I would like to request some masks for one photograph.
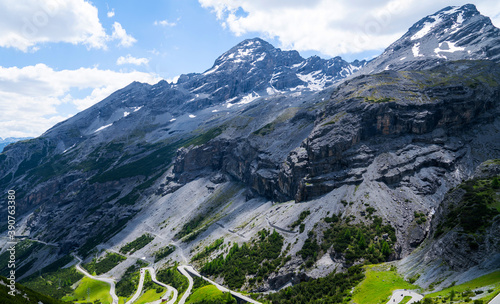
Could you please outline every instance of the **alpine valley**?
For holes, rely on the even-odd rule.
[[[394,303],[420,300],[427,303],[487,303],[500,292],[500,31],[471,4],[446,8],[415,23],[404,35],[373,60],[348,62],[339,57],[326,60],[318,57],[302,58],[297,51],[283,51],[258,38],[245,40],[217,58],[210,69],[201,74],[181,75],[174,84],[163,80],[154,85],[135,82],[35,138],[8,145],[0,155],[0,190],[15,190],[16,212],[16,278],[23,303],[97,302],[106,303],[145,303],[170,299],[168,303],[336,303]],[[7,216],[1,216],[0,275],[9,277],[9,245]],[[7,214],[7,199],[1,199],[2,210]],[[222,286],[197,278],[198,273]],[[7,289],[2,278],[0,289]]]

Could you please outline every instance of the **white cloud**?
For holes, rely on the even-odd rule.
[[[155,49],[151,50],[148,51],[148,52],[156,56],[157,56],[161,53],[157,50]]]
[[[81,0],[53,0],[49,1],[41,0],[26,0],[22,1],[12,0],[0,0],[0,47],[10,47],[18,49],[24,52],[36,50],[38,44],[49,42],[63,42],[75,44],[83,44],[90,48],[106,48],[106,34],[99,20],[97,8],[87,1]]]
[[[6,68],[0,66],[0,133],[3,137],[14,136],[18,137],[25,136],[37,136],[58,122],[68,118],[68,114],[60,114],[57,106],[67,103],[72,104],[80,111],[85,109],[105,98],[115,91],[134,81],[146,82],[152,84],[157,82],[161,79],[155,75],[135,71],[124,73],[107,70],[101,70],[96,67],[92,68],[82,68],[75,70],[66,70],[56,71],[44,64],[39,64],[32,66],[27,66],[22,68],[14,67]],[[71,95],[71,89],[87,90],[90,88],[91,92],[87,97],[77,98]]]
[[[112,9],[112,10],[107,12],[107,17],[110,18],[114,17],[115,15],[114,9]]]
[[[212,10],[220,21],[222,26],[228,29],[237,36],[250,33],[256,33],[268,38],[277,38],[283,48],[302,51],[313,50],[332,56],[350,53],[358,53],[371,50],[381,50],[400,37],[411,25],[427,15],[431,14],[449,5],[462,5],[467,3],[459,0],[447,1],[421,0],[398,0],[382,1],[364,0],[342,1],[320,0],[303,1],[299,0],[281,0],[277,1],[257,0],[199,0],[200,4],[204,7]],[[490,15],[497,27],[500,23],[500,5],[499,1],[483,0],[478,0],[474,3],[483,14]]]
[[[169,21],[165,19],[165,20],[156,21],[155,20],[154,25],[159,26],[157,25],[164,26],[173,27],[177,25],[177,23],[175,22],[169,22]]]
[[[114,39],[119,40],[119,45],[125,47],[129,47],[133,45],[137,41],[135,38],[128,34],[126,32],[123,28],[120,23],[116,22],[114,22],[113,27],[113,32],[111,38],[111,39],[116,40]]]
[[[129,54],[125,56],[120,56],[117,60],[116,64],[118,65],[131,64],[139,66],[142,65],[148,65],[149,61],[149,59],[147,58],[138,58],[134,57]]]

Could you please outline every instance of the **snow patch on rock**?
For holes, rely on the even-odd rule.
[[[99,128],[94,131],[93,133],[96,133],[101,131],[111,126],[113,123],[106,125]]]

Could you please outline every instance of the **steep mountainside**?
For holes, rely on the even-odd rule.
[[[339,86],[323,104],[323,109],[316,112],[314,126],[306,138],[285,157],[273,159],[277,147],[264,145],[263,135],[275,138],[287,138],[289,129],[301,127],[296,123],[303,115],[300,111],[285,125],[278,120],[257,130],[244,139],[215,139],[202,146],[183,149],[176,158],[170,184],[184,183],[199,177],[202,171],[208,168],[226,173],[250,186],[259,194],[280,201],[307,201],[325,194],[344,185],[351,185],[367,191],[387,219],[396,224],[401,236],[409,231],[410,235],[402,238],[403,256],[422,241],[426,233],[424,227],[412,227],[412,222],[403,220],[416,209],[422,208],[430,215],[439,204],[447,190],[471,174],[476,166],[490,158],[497,157],[500,146],[497,140],[500,89],[499,88],[500,71],[498,65],[487,61],[459,61],[445,64],[425,72],[399,72],[389,71],[376,75],[358,77]],[[395,189],[405,189],[409,193],[392,198],[388,197]],[[418,206],[399,205],[402,201],[406,202],[418,200]],[[469,133],[469,129],[480,130],[481,134]]]
[[[107,273],[120,279],[138,258],[159,267],[167,264],[192,262],[214,278],[235,288],[266,291],[345,269],[355,264],[404,259],[406,274],[413,274],[416,265],[437,255],[439,244],[452,242],[467,222],[446,221],[451,213],[457,215],[455,204],[476,210],[493,207],[498,200],[498,191],[489,187],[490,202],[462,199],[471,187],[466,185],[463,191],[450,191],[471,177],[480,164],[500,157],[500,70],[497,51],[498,30],[470,4],[462,7],[447,8],[416,23],[404,36],[373,61],[348,63],[338,57],[326,61],[315,56],[304,60],[297,52],[277,49],[261,39],[247,39],[219,57],[206,73],[182,75],[175,84],[162,81],[155,85],[133,83],[86,110],[57,125],[38,138],[8,146],[0,156],[0,189],[15,189],[19,233],[42,242],[29,242],[22,263],[25,278],[72,251],[90,261],[95,253],[119,252],[129,257]],[[475,276],[500,267],[498,244],[486,245],[477,237],[478,254],[466,260],[467,269],[455,267],[467,255],[467,251],[447,252],[443,268],[427,267],[428,271],[461,273],[476,266]],[[492,214],[491,226],[473,232],[493,239],[499,216]],[[250,252],[252,257],[244,267],[237,259]],[[425,275],[426,284],[438,280],[438,276]],[[420,245],[428,249],[419,251],[420,261],[413,252]],[[465,236],[460,242],[474,243]],[[499,174],[493,170],[486,180]],[[8,230],[2,221],[1,232]]]
[[[10,284],[6,277],[0,277],[0,298],[3,304],[37,304],[41,303],[48,304],[63,304],[67,302],[58,300],[31,290],[20,284],[16,284],[16,291],[14,292],[15,296],[9,295],[10,289],[8,284]]]
[[[418,273],[425,274],[416,281],[420,286],[427,287],[436,281],[439,289],[455,283],[460,284],[483,271],[498,269],[500,262],[500,203],[500,159],[485,161],[476,169],[472,177],[449,191],[437,209],[431,224],[430,237],[421,250],[403,260],[401,266],[409,277],[416,277]]]
[[[257,99],[262,100],[267,96],[274,100],[280,100],[286,96],[293,100],[301,96],[306,99],[315,91],[320,90],[338,80],[344,78],[366,63],[357,61],[350,64],[337,57],[326,61],[315,56],[304,60],[296,51],[282,51],[259,39],[252,39],[241,43],[219,57],[212,68],[202,74],[182,75],[175,85],[162,81],[153,86],[139,83],[134,83],[116,92],[98,104],[57,125],[38,138],[10,148],[3,156],[7,157],[0,169],[3,187],[10,184],[16,184],[19,191],[26,189],[34,193],[40,192],[32,188],[31,182],[43,182],[69,174],[68,178],[74,181],[129,163],[130,168],[141,157],[145,163],[139,171],[129,170],[118,177],[123,178],[139,175],[146,176],[153,171],[161,171],[162,167],[144,158],[156,150],[165,161],[163,169],[167,166],[176,149],[189,143],[188,139],[210,131],[196,140],[207,140],[220,134],[221,130],[211,128],[233,120]],[[27,197],[27,205],[22,200],[19,205],[20,210],[35,209],[40,200],[36,195]],[[257,119],[265,121],[286,108],[286,104],[268,102],[277,112],[271,112]],[[110,172],[100,180],[113,179]]]

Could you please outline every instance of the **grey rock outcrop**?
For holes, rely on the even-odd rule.
[[[456,226],[452,220],[463,215],[457,215],[455,209],[459,206],[463,206],[464,202],[472,196],[462,186],[451,189],[445,196],[433,215],[429,238],[422,246],[422,248],[401,261],[401,271],[408,277],[415,277],[419,274],[423,274],[416,284],[426,287],[433,283],[443,286],[447,286],[453,282],[460,283],[490,272],[500,267],[500,215],[493,216],[489,223],[481,222],[482,227],[480,232],[472,233],[463,229],[460,220]],[[477,179],[488,179],[500,177],[500,162],[497,158],[480,164],[469,181]]]

